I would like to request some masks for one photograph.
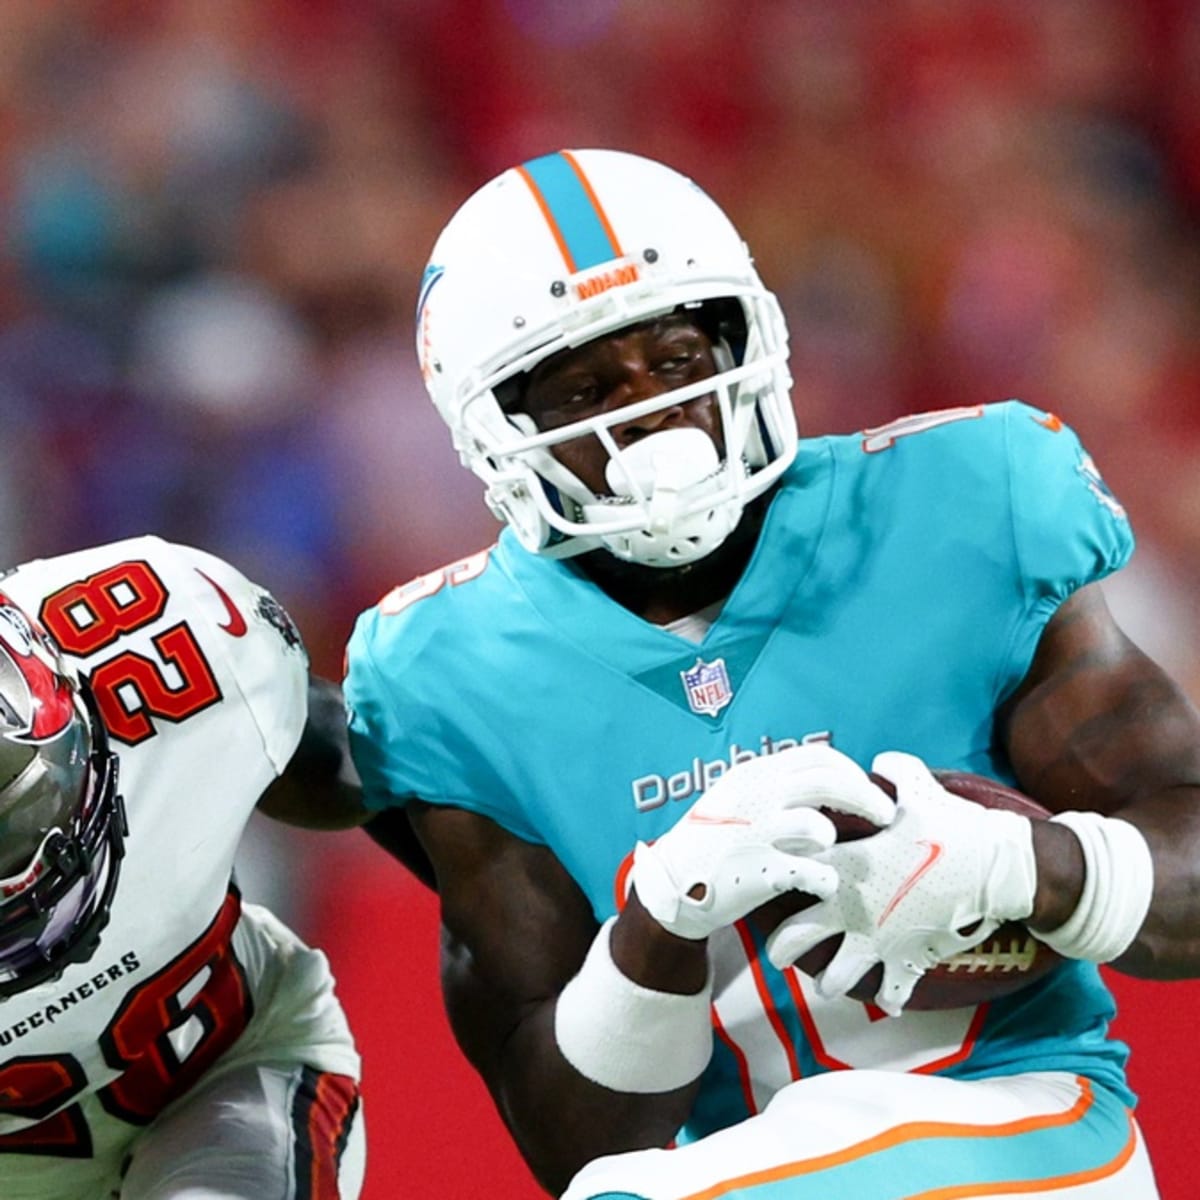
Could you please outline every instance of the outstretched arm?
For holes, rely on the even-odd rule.
[[[1110,614],[1098,585],[1089,585],[1065,602],[1048,624],[1027,677],[1007,709],[1001,729],[1021,788],[1054,811],[1091,810],[1130,821],[1145,836],[1154,865],[1154,885],[1149,912],[1133,943],[1112,965],[1130,974],[1148,978],[1176,978],[1200,975],[1200,716],[1177,684],[1122,633]],[[1056,846],[1036,846],[1039,883],[1033,926],[1049,929],[1069,917],[1082,891],[1084,867],[1078,845],[1070,838]]]
[[[364,806],[361,782],[350,753],[342,690],[335,682],[313,675],[309,681],[307,722],[296,750],[283,773],[266,789],[258,804],[259,810],[275,819],[313,830],[338,830],[362,826],[371,839],[410,870],[426,887],[435,887],[433,869],[412,828],[406,808],[392,808],[375,814]]]
[[[312,674],[309,679],[307,720],[298,745],[282,774],[266,789],[258,803],[258,809],[273,818],[309,829],[328,830],[353,828],[363,824],[371,815],[363,804],[361,784],[350,755],[341,687],[329,680]]]

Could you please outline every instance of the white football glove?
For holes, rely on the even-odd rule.
[[[736,921],[783,891],[795,890],[826,898],[837,883],[836,868],[812,857],[833,845],[837,830],[819,806],[862,817],[881,827],[895,815],[892,801],[854,761],[825,743],[812,742],[740,763],[725,772],[669,830],[652,844],[637,843],[631,879],[641,903],[665,929],[684,938],[700,939]]]
[[[918,757],[898,752],[884,752],[875,758],[871,771],[891,781],[897,793],[896,818],[884,832],[858,840],[836,844],[819,857],[838,872],[837,892],[782,922],[767,940],[768,957],[775,967],[784,968],[831,935],[845,934],[833,959],[816,979],[818,991],[827,998],[844,994],[879,961],[883,966],[882,982],[874,1002],[892,1017],[900,1013],[924,972],[943,959],[978,944],[1006,920],[1022,920],[1032,913],[1037,882],[1030,819],[1007,811],[990,809],[947,792]]]

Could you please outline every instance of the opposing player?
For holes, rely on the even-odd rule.
[[[1200,720],[1179,691],[1113,624],[1097,582],[1127,561],[1133,544],[1127,517],[1070,429],[1054,416],[1015,402],[926,413],[853,436],[796,440],[782,315],[726,216],[693,183],[664,166],[624,153],[581,150],[550,155],[504,173],[465,202],[436,242],[419,301],[418,348],[431,396],[506,528],[495,547],[401,587],[359,618],[349,649],[351,744],[373,809],[407,811],[436,872],[444,930],[444,990],[453,1027],[531,1166],[549,1191],[586,1198],[1028,1196],[1145,1200],[1158,1194],[1124,1074],[1127,1049],[1106,1033],[1114,1007],[1096,963],[1150,977],[1194,976],[1200,966]],[[1066,958],[1038,983],[978,1006],[912,1012],[906,1002],[927,968],[1009,920],[1024,921]],[[990,811],[945,792],[928,768],[968,770],[1020,786],[1057,816],[1049,821]],[[824,807],[867,818],[879,832],[837,845]],[[817,902],[763,934],[767,901],[790,892]],[[837,958],[811,979],[792,961],[826,938],[841,938]],[[845,996],[863,973],[882,964],[882,982],[869,1005]],[[871,767],[896,790],[895,806],[864,769]]]
[[[226,563],[200,551],[145,537],[25,564],[0,578],[0,1194],[7,1200],[119,1197],[123,1200],[358,1196],[364,1161],[357,1053],[323,953],[307,947],[267,910],[242,900],[231,873],[240,835],[261,796],[281,818],[290,814],[272,785],[296,751],[306,725],[308,660],[297,631],[278,602]]]

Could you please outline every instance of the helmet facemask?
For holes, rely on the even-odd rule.
[[[89,959],[107,922],[118,875],[126,830],[123,808],[117,790],[117,760],[109,749],[103,727],[86,692],[49,641],[8,598],[0,594],[0,872],[0,999],[55,978],[68,964]]]
[[[486,460],[480,461],[484,437],[468,461],[487,483],[487,501],[500,518],[513,524],[524,543],[551,557],[567,557],[602,547],[623,561],[664,568],[686,565],[715,551],[736,526],[747,503],[770,487],[791,461],[797,435],[787,387],[786,343],[762,346],[761,318],[752,325],[727,319],[713,341],[716,374],[639,402],[546,431],[539,431],[529,415],[515,410],[506,380],[478,396],[464,411],[464,425],[476,417],[488,430]],[[713,397],[719,416],[720,447],[699,428],[684,426],[657,431],[621,449],[612,428],[665,410]],[[589,436],[600,441],[608,455],[607,493],[594,492],[555,456],[554,448]],[[703,314],[705,309],[743,310],[768,303],[769,298],[722,301],[693,303],[680,308],[701,327],[716,328]],[[622,332],[626,325],[599,336]]]

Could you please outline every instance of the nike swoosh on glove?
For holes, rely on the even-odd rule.
[[[641,903],[666,930],[684,938],[701,939],[736,921],[781,892],[795,890],[827,898],[837,885],[837,867],[815,857],[832,847],[837,833],[831,820],[819,810],[822,806],[885,826],[896,813],[892,801],[853,760],[826,744],[812,742],[740,763],[725,772],[665,834],[651,844],[637,843],[631,879]]]
[[[922,975],[938,962],[979,943],[1004,921],[1026,919],[1032,912],[1037,879],[1030,820],[1015,813],[983,807],[945,791],[921,759],[898,751],[877,755],[871,770],[894,784],[897,798],[895,818],[887,829],[859,840],[835,844],[818,857],[837,871],[838,887],[821,901],[781,923],[767,940],[768,959],[779,969],[789,965],[828,937],[844,935],[836,954],[816,979],[817,990],[826,998],[843,995],[878,962],[883,964],[882,982],[874,1002],[890,1016],[899,1015]]]

